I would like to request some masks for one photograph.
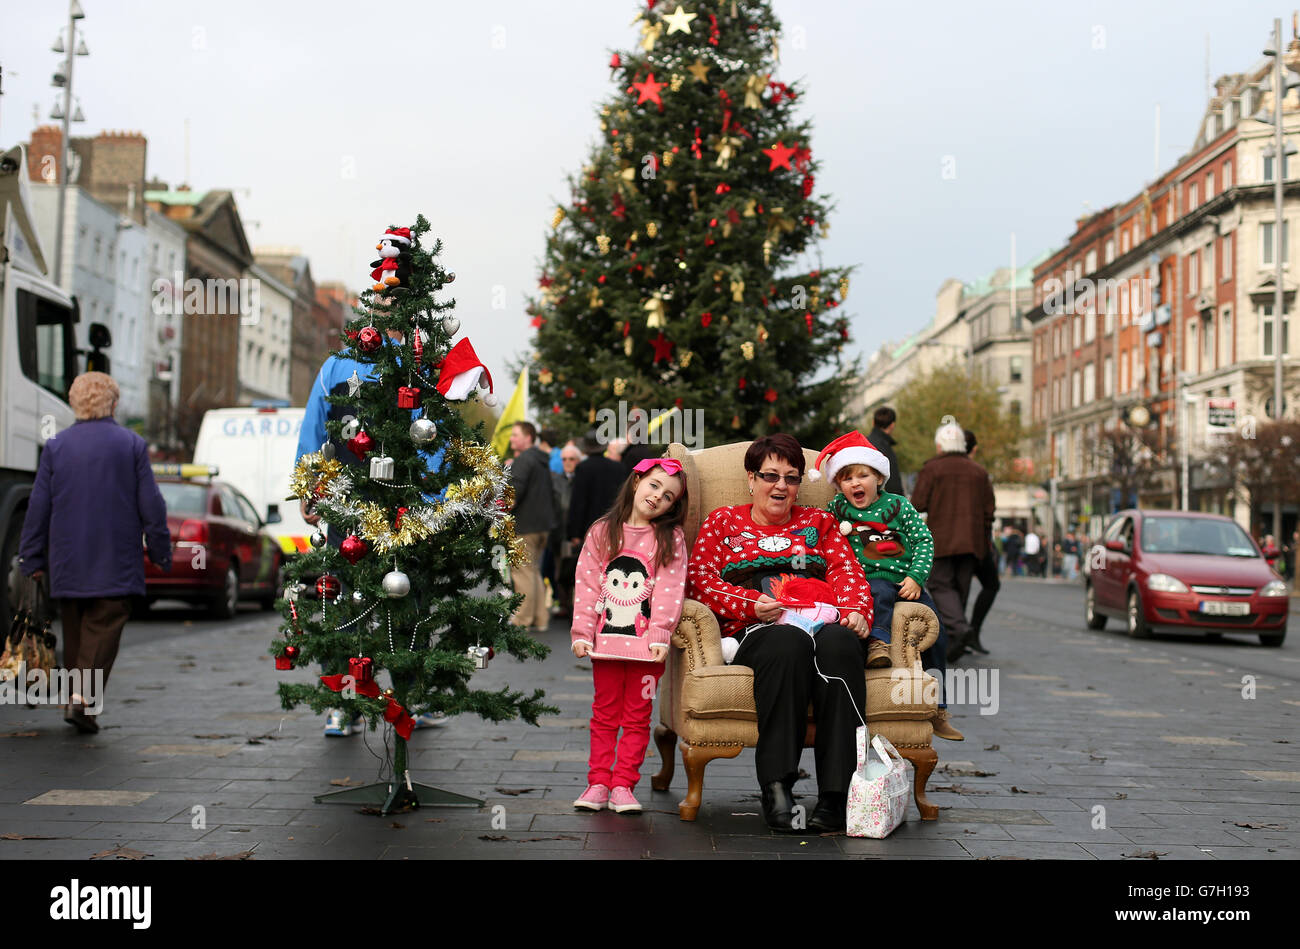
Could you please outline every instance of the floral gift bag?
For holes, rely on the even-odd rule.
[[[888,740],[879,735],[874,736],[871,743],[879,758],[869,758],[867,750],[867,729],[861,726],[857,730],[857,769],[851,780],[847,803],[847,835],[856,837],[885,838],[904,820],[913,781],[913,768],[910,762],[903,758]]]

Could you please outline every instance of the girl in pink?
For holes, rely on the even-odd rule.
[[[687,556],[682,525],[687,509],[685,480],[676,459],[647,459],[636,465],[608,513],[589,529],[577,563],[572,645],[576,657],[591,656],[595,691],[590,726],[589,787],[574,803],[575,808],[597,811],[607,807],[618,813],[640,813],[641,807],[632,792],[639,779],[649,739],[649,727],[657,684],[664,670],[670,638],[680,618],[684,596]]]

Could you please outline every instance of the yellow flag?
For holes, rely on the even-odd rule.
[[[651,434],[655,433],[668,418],[679,410],[675,407],[662,413],[648,423],[648,432]]]
[[[515,388],[499,419],[493,434],[491,445],[498,455],[504,459],[508,453],[510,433],[514,423],[526,420],[528,400],[528,380],[526,365],[521,371]]]

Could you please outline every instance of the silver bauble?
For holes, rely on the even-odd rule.
[[[309,539],[310,545],[314,548],[319,548],[325,545],[327,541],[326,535],[322,530],[318,529],[311,534]]]
[[[442,327],[444,331],[448,336],[455,335],[461,326],[459,319],[451,315],[443,316],[442,323]]]
[[[444,280],[445,283],[450,283],[454,282],[456,278],[456,274],[453,272],[446,272]]]
[[[400,598],[406,596],[410,590],[410,581],[407,575],[400,571],[391,571],[384,576],[382,583],[385,594],[391,598]]]
[[[352,597],[355,602],[359,603],[364,602],[365,596],[362,591],[358,590],[354,590]]]
[[[429,444],[436,438],[437,430],[435,423],[431,420],[426,418],[420,418],[413,421],[409,429],[409,434],[414,444],[420,446]]]

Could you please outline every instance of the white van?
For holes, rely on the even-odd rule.
[[[193,463],[218,466],[221,480],[233,485],[250,500],[287,556],[310,550],[309,537],[314,529],[302,519],[298,502],[286,500],[291,491],[290,485],[304,412],[302,407],[240,407],[210,410],[204,414],[196,443]]]

